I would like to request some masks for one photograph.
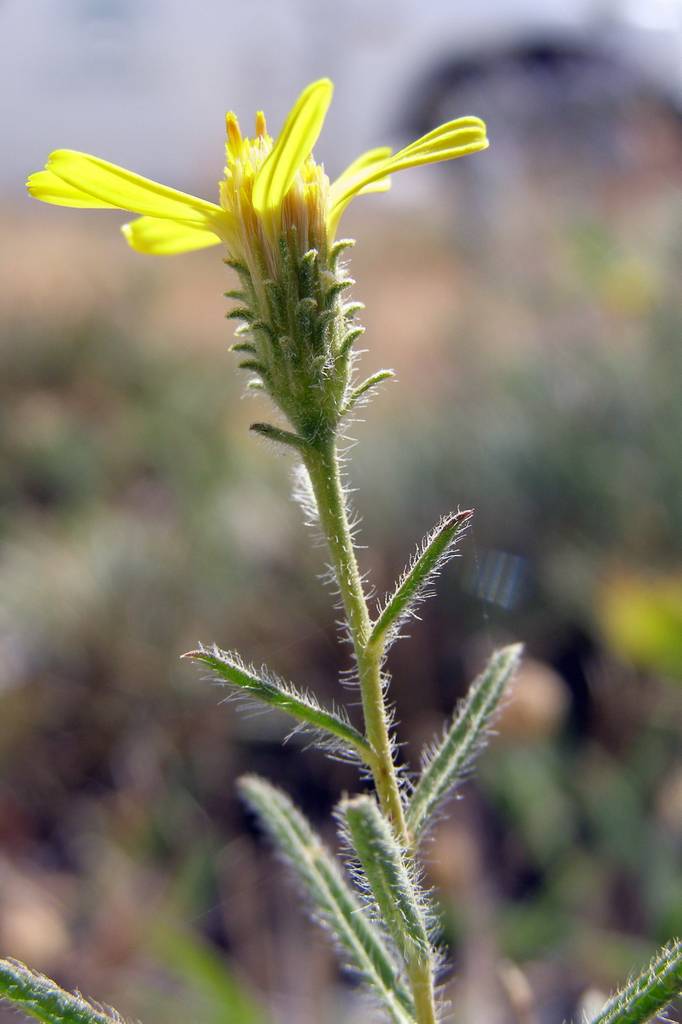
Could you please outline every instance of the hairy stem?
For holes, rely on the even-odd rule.
[[[408,975],[415,1005],[415,1011],[418,1024],[436,1024],[437,1020],[433,988],[433,967],[430,957],[428,960],[414,961],[408,965]]]
[[[315,498],[321,527],[327,541],[354,647],[361,693],[366,738],[373,752],[373,758],[370,765],[381,808],[391,823],[402,848],[410,852],[411,839],[406,824],[392,749],[381,670],[384,654],[384,641],[371,643],[372,625],[354,547],[348,516],[346,496],[341,476],[336,438],[332,436],[308,451],[304,458]],[[414,998],[418,1024],[436,1024],[432,957],[422,958],[408,958],[407,967]]]
[[[341,478],[336,440],[326,441],[304,458],[316,501],[320,523],[329,548],[350,631],[356,658],[363,710],[366,736],[374,755],[371,767],[378,796],[382,807],[402,843],[407,844],[408,836],[393,758],[381,676],[382,650],[370,646],[371,622],[354,548],[347,512],[347,502]]]

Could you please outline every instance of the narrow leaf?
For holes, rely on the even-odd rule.
[[[460,706],[451,726],[441,741],[426,759],[408,805],[406,817],[408,828],[414,838],[418,838],[442,802],[464,778],[474,759],[484,745],[496,712],[507,687],[519,665],[522,649],[521,645],[515,644],[500,649],[493,654],[482,673],[476,678]]]
[[[365,333],[365,327],[358,324],[351,324],[348,329],[342,340],[339,351],[340,356],[344,357],[348,355],[355,341]]]
[[[414,1007],[399,966],[386,945],[379,929],[370,921],[342,876],[336,862],[300,812],[283,792],[257,776],[245,776],[238,783],[242,796],[254,812],[277,848],[288,862],[317,915],[330,931],[338,944],[350,958],[351,964],[361,975],[388,1014],[393,1024],[414,1024]]]
[[[339,278],[334,275],[332,284],[324,290],[324,300],[325,308],[329,309],[334,305],[336,299],[355,284],[355,280],[349,277]]]
[[[2,958],[0,962],[0,996],[21,1011],[47,1024],[123,1024],[123,1018],[114,1010],[92,1004],[80,995],[67,992],[46,976],[37,973],[17,961]]]
[[[356,313],[363,311],[365,308],[365,304],[360,301],[353,301],[348,303],[344,303],[341,308],[341,312],[345,319],[350,322]]]
[[[357,855],[376,903],[380,915],[397,947],[408,962],[427,963],[431,952],[423,907],[393,830],[374,799],[368,796],[359,796],[341,803],[339,812],[347,828],[348,837]]]
[[[256,346],[247,341],[240,341],[232,344],[229,348],[229,352],[240,353],[244,352],[255,355],[257,354]]]
[[[254,312],[249,307],[235,307],[227,312],[224,317],[227,319],[236,319],[244,321],[248,324],[252,323],[255,318]]]
[[[370,376],[354,389],[353,389],[343,407],[342,414],[345,415],[353,409],[363,397],[367,396],[370,391],[384,381],[395,376],[394,371],[387,369],[383,369]]]
[[[296,434],[282,429],[270,424],[257,422],[250,425],[250,430],[259,435],[267,439],[296,449],[300,451],[305,451],[309,447],[305,439]],[[244,363],[239,365],[243,367]]]
[[[591,1024],[644,1024],[661,1014],[674,999],[682,994],[682,944],[679,940],[658,951],[648,966],[627,984],[607,1002],[599,1014],[593,1018]]]
[[[458,542],[470,523],[473,513],[470,509],[462,512],[452,513],[444,517],[424,540],[400,578],[393,593],[387,599],[374,625],[369,644],[376,645],[393,641],[399,634],[400,628],[407,619],[414,614],[417,605],[429,595],[431,586],[436,576],[448,560],[454,556]]]
[[[347,250],[355,246],[355,240],[346,238],[335,241],[330,250],[328,258],[331,267],[335,270],[340,256]]]
[[[264,380],[268,379],[269,375],[267,367],[262,363],[254,359],[248,359],[242,361],[237,364],[239,369],[249,370],[260,375]]]
[[[308,728],[332,740],[332,749],[338,751],[339,743],[345,748],[349,748],[365,762],[372,761],[373,752],[362,734],[348,720],[343,711],[324,709],[312,694],[297,689],[277,676],[263,669],[258,673],[250,666],[246,666],[238,654],[214,648],[208,649],[202,648],[188,652],[181,656],[208,666],[223,681],[236,688],[236,692],[245,694],[263,703],[281,710],[292,716],[304,728]]]

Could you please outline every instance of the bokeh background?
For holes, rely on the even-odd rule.
[[[357,788],[354,771],[290,740],[279,717],[243,717],[177,656],[200,641],[215,641],[333,699],[349,652],[338,645],[332,597],[318,578],[324,560],[289,497],[291,464],[246,431],[264,413],[258,400],[245,398],[228,347],[225,290],[235,286],[215,251],[154,260],[127,251],[115,215],[50,208],[28,200],[21,182],[55,147],[81,148],[209,198],[222,171],[223,116],[230,106],[245,120],[264,106],[275,129],[302,85],[324,73],[336,80],[336,99],[317,153],[334,175],[364,147],[402,143],[453,115],[476,113],[489,120],[491,150],[453,165],[409,172],[389,196],[358,200],[343,226],[359,242],[352,256],[357,298],[366,302],[366,371],[392,365],[398,375],[354,427],[352,481],[362,526],[362,560],[379,595],[389,588],[416,543],[445,509],[476,507],[475,529],[391,663],[401,742],[412,767],[494,645],[521,637],[529,652],[518,686],[476,774],[435,832],[427,855],[455,980],[446,979],[456,1022],[542,1024],[573,1018],[682,927],[680,872],[682,669],[682,305],[682,8],[678,0],[482,0],[475,5],[409,0],[333,3],[212,0],[4,0],[0,5],[0,215],[0,934],[3,950],[147,1023],[266,1024],[372,1020],[234,796],[235,777],[252,769],[282,783],[334,843],[328,815],[341,790]]]

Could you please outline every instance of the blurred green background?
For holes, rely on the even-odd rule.
[[[363,370],[392,366],[398,375],[355,424],[351,479],[362,524],[362,561],[379,596],[388,589],[419,539],[446,509],[475,507],[475,528],[391,662],[399,735],[412,768],[495,643],[522,638],[529,654],[514,694],[477,774],[437,828],[427,849],[428,877],[437,890],[454,984],[446,978],[457,1021],[546,1022],[577,1017],[592,988],[605,992],[682,927],[680,865],[682,672],[682,308],[680,303],[682,126],[676,106],[654,90],[633,88],[608,103],[598,88],[575,99],[562,89],[537,110],[532,75],[514,102],[524,115],[515,148],[502,145],[462,166],[416,172],[418,185],[391,201],[358,202],[343,231],[358,239],[351,266],[367,329]],[[337,701],[349,650],[338,645],[333,598],[318,578],[325,560],[289,499],[291,462],[248,434],[248,422],[263,418],[262,399],[245,398],[230,355],[223,292],[234,283],[214,251],[173,259],[148,260],[126,250],[112,217],[34,206],[7,182],[0,245],[0,934],[4,951],[150,1024],[368,1021],[373,1018],[314,931],[279,866],[234,798],[234,779],[244,770],[260,772],[284,785],[334,843],[328,812],[341,791],[358,787],[353,770],[291,740],[278,716],[244,717],[177,657],[200,641],[219,643]],[[500,118],[500,89],[484,77],[475,113]],[[448,87],[455,116],[472,90],[455,77]],[[369,142],[400,141],[397,121]],[[534,997],[523,1016],[525,983]]]

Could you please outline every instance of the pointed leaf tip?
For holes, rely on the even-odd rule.
[[[343,709],[323,707],[311,693],[299,689],[263,668],[259,671],[245,664],[237,653],[214,648],[193,650],[181,656],[208,666],[221,683],[230,685],[235,693],[246,695],[254,701],[278,709],[294,719],[298,726],[313,732],[323,747],[337,754],[344,753],[369,764],[373,761],[373,751],[361,732],[352,725]]]
[[[447,561],[456,554],[459,541],[469,525],[473,514],[472,510],[451,513],[443,517],[422,542],[403,572],[392,594],[388,596],[374,624],[370,640],[373,645],[383,644],[387,647],[399,636],[401,626],[413,615],[419,603],[429,594],[434,580]]]

